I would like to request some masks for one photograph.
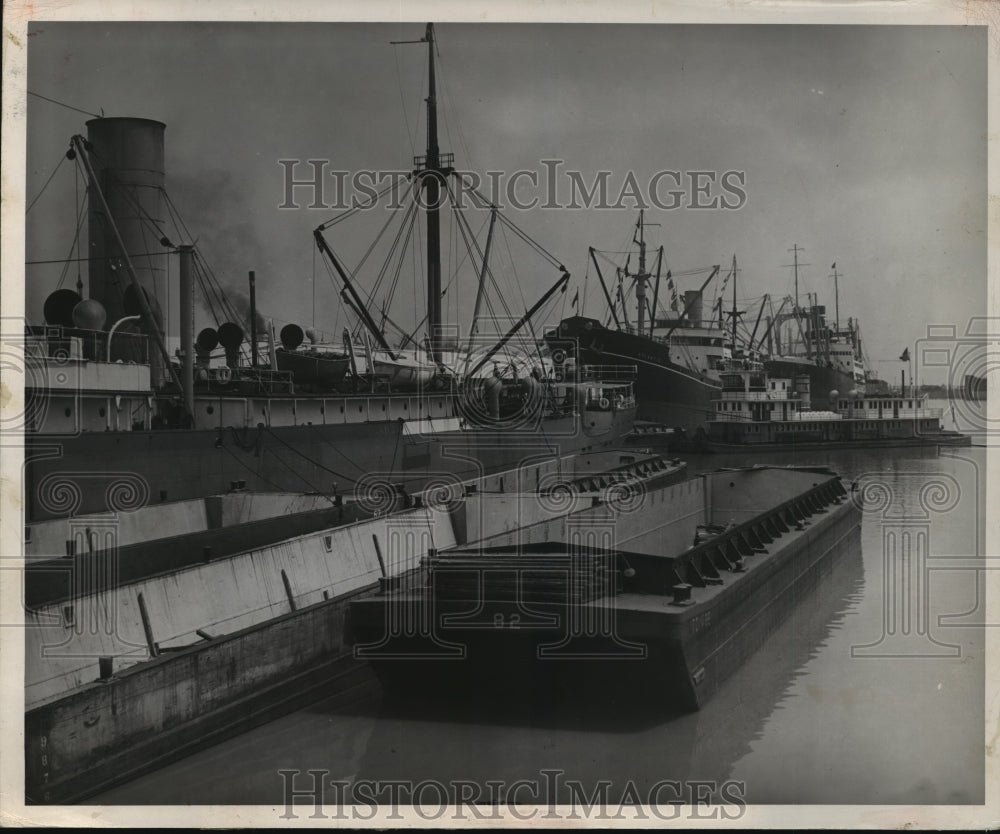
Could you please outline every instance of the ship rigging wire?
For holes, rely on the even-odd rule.
[[[211,268],[200,254],[195,243],[195,275],[209,312],[218,324],[226,320],[242,322],[245,326],[249,324],[222,292],[221,285]],[[157,252],[150,247],[147,232],[152,231],[165,246],[173,247],[160,221],[152,217],[135,194],[112,177],[107,187],[115,190],[137,215],[147,251],[140,253],[129,253],[132,258],[146,258],[146,266],[155,274],[156,268],[151,259],[156,256],[169,254],[169,249]],[[191,234],[165,188],[157,187],[158,191],[164,200],[169,220],[175,232],[182,232],[186,240],[191,240]],[[79,249],[81,232],[86,212],[88,192],[84,191],[82,202],[77,195],[79,206],[75,233],[70,250]],[[93,259],[89,258],[64,258],[65,267],[60,276],[57,288],[62,288],[67,276],[70,263]],[[77,186],[79,182],[81,163],[78,159],[74,169]],[[241,346],[241,352],[249,356],[249,345]],[[108,256],[107,261],[118,261],[122,256]],[[48,186],[48,181],[35,200],[42,195]],[[99,154],[93,154],[97,162],[103,162]],[[103,217],[99,217],[98,223],[107,223]],[[38,261],[45,264],[50,261]],[[55,170],[49,181],[54,177]]]
[[[96,114],[51,98],[30,90],[26,90],[27,94],[36,97],[63,107],[98,119],[103,118],[103,109],[101,114]]]
[[[402,75],[400,69],[398,49],[394,48],[393,51],[397,80],[397,84],[400,96],[400,103],[404,121],[406,128],[406,134],[409,144],[411,157],[416,156],[415,146],[416,134],[419,127],[419,119],[416,120],[413,128],[411,131],[406,105],[406,99],[403,88]]]
[[[76,226],[73,239],[70,246],[70,254],[76,249],[79,254],[79,242],[84,220],[87,215],[86,207],[87,203],[86,192],[82,202],[77,199],[78,208]],[[57,289],[61,289],[68,273],[69,269],[69,263],[67,260],[60,275]]]
[[[60,160],[38,193],[28,205],[25,211],[26,216],[31,211],[32,207],[36,204],[39,199],[45,192],[51,182],[60,169],[67,157],[66,157],[65,153],[60,155]]]

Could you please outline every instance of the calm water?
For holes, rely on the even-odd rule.
[[[848,479],[872,485],[872,501],[887,495],[884,508],[865,513],[860,551],[842,559],[827,579],[699,713],[668,716],[639,715],[625,702],[583,711],[560,708],[503,712],[388,703],[373,680],[361,675],[349,695],[321,702],[194,755],[92,800],[95,804],[229,804],[284,805],[282,769],[329,770],[329,779],[362,780],[515,781],[522,778],[545,787],[544,769],[559,769],[591,790],[599,780],[610,780],[615,802],[631,781],[642,795],[659,780],[743,781],[750,804],[979,803],[983,801],[984,661],[982,571],[974,570],[982,553],[986,449],[975,447],[938,452],[933,449],[866,450],[766,456],[767,462],[831,465]],[[921,531],[927,533],[929,592],[915,611],[928,617],[927,633],[902,633],[901,619],[886,610],[886,592],[900,586],[886,577],[884,553],[904,531]],[[765,461],[761,456],[689,457],[692,471]]]

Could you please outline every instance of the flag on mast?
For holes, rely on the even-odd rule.
[[[579,297],[579,288],[577,288],[576,292],[572,300],[571,305],[572,308],[576,308],[578,303]]]
[[[904,349],[902,354],[898,359],[903,362],[908,362],[910,359],[908,347]]]

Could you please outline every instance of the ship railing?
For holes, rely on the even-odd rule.
[[[720,398],[729,401],[772,401],[776,402],[785,401],[798,401],[802,399],[798,392],[788,391],[747,391],[739,389],[735,390],[723,388],[722,390],[724,396]],[[771,396],[780,394],[784,396]]]
[[[444,152],[439,154],[439,166],[443,168],[450,168],[454,167],[454,152]],[[418,170],[423,170],[427,168],[428,164],[426,155],[418,155],[413,157],[414,168]]]
[[[717,361],[715,365],[715,370],[722,372],[735,372],[739,373],[748,372],[764,373],[764,366],[762,362],[756,359],[736,359],[728,358]]]
[[[235,370],[224,366],[196,370],[196,382],[209,390],[223,393],[258,394],[266,395],[294,393],[293,372],[273,370],[269,368],[240,367]]]
[[[263,392],[268,394],[293,392],[294,373],[290,371],[283,371],[266,368],[249,368],[242,371],[240,376],[251,381],[255,381]]]
[[[631,335],[636,335],[650,338],[648,326],[642,329],[640,329],[635,325],[630,324],[621,327],[621,331]],[[658,341],[654,335],[653,339]]]
[[[904,420],[940,418],[944,415],[944,409],[937,407],[915,408],[911,409],[905,408],[898,409],[898,412],[892,408],[875,409],[854,407],[838,408],[839,413],[849,418],[867,420]]]
[[[622,364],[620,365],[579,365],[576,370],[576,381],[598,382],[633,381],[637,375],[637,366],[633,364]]]
[[[923,399],[926,395],[915,392],[911,386],[907,385],[905,389],[898,385],[893,386],[871,386],[864,391],[863,397],[872,399],[887,398],[900,398],[914,400],[918,400]]]
[[[587,397],[585,401],[585,410],[594,411],[605,411],[620,410],[632,407],[635,403],[632,385],[606,385],[599,388],[595,388],[587,391]]]
[[[710,420],[710,422],[743,423],[748,423],[753,422],[749,414],[730,412],[716,412]]]
[[[25,360],[53,360],[57,362],[79,361],[149,365],[149,338],[144,334],[119,330],[113,334],[109,354],[109,333],[105,331],[55,326],[28,326],[25,331]]]
[[[843,419],[843,415],[839,412],[823,411],[806,411],[798,411],[796,414],[789,417],[789,422],[798,422],[803,423],[824,421],[829,422],[838,421]]]

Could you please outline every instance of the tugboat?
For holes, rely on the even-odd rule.
[[[775,451],[791,449],[852,447],[863,446],[970,445],[972,437],[941,428],[942,409],[928,407],[927,396],[904,390],[876,394],[853,390],[842,394],[833,390],[834,410],[810,409],[810,377],[804,373],[794,380],[773,377],[766,373],[764,364],[756,360],[735,360],[725,364],[721,373],[722,389],[715,405],[715,414],[708,424],[707,438],[702,447],[707,451]]]
[[[192,244],[175,244],[164,231],[165,206],[176,213],[164,190],[164,123],[146,119],[104,117],[87,122],[88,136],[73,136],[67,156],[82,168],[91,209],[89,295],[60,288],[46,301],[44,325],[28,326],[25,335],[25,504],[27,521],[94,512],[133,510],[148,504],[217,494],[233,487],[268,491],[361,492],[401,484],[413,492],[431,482],[469,478],[508,468],[529,457],[558,456],[613,446],[631,427],[636,410],[632,381],[609,381],[575,361],[557,374],[530,340],[511,341],[548,298],[565,290],[569,272],[550,256],[560,275],[551,289],[499,341],[481,347],[475,363],[464,356],[449,366],[443,351],[441,308],[441,248],[437,198],[454,175],[453,155],[440,152],[437,136],[434,27],[429,23],[422,42],[428,46],[428,147],[409,177],[414,206],[426,207],[427,295],[427,347],[404,353],[389,344],[354,289],[353,277],[324,236],[332,221],[314,232],[314,241],[344,282],[343,298],[363,322],[370,342],[341,354],[302,347],[296,330],[283,329],[280,350],[270,328],[266,329],[269,361],[261,361],[256,310],[242,319]],[[170,354],[163,322],[168,277],[178,276],[180,351]],[[197,287],[218,321],[194,337],[194,295]],[[474,259],[484,282],[490,271],[489,248],[473,240]],[[150,230],[155,228],[164,256],[151,257]],[[529,371],[504,374],[518,356]],[[217,364],[212,353],[219,345],[225,350],[225,365]]]

